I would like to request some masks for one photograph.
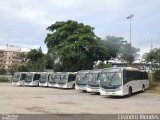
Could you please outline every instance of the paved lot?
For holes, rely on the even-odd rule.
[[[106,97],[98,95],[91,93],[85,93],[77,91],[72,89],[68,90],[52,88],[30,87],[15,87],[10,84],[6,83],[0,83],[0,113],[13,113],[11,114],[26,113],[26,114],[33,113],[31,114],[40,113],[48,114],[57,113],[82,113],[86,114],[89,113],[93,114],[96,113],[100,114],[105,113],[105,114],[114,113],[160,113],[160,95],[158,94],[144,93],[140,93],[136,94],[131,97]]]

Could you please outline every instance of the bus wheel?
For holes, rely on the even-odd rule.
[[[146,91],[145,90],[145,86],[143,84],[142,88],[142,92]]]
[[[72,88],[75,89],[75,84],[73,84]]]
[[[132,94],[132,89],[133,88],[129,87],[128,94],[128,96],[131,96]]]

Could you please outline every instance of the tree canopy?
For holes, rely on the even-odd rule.
[[[56,22],[48,27],[47,29],[49,32],[46,37],[44,41],[48,49],[48,53],[46,55],[42,53],[42,51],[41,47],[38,49],[33,49],[29,52],[27,54],[23,54],[23,53],[19,55],[20,62],[18,65],[12,66],[11,71],[12,72],[16,71],[14,70],[21,71],[44,71],[45,68],[52,69],[55,71],[77,71],[85,69],[93,69],[93,65],[96,68],[100,68],[109,67],[112,65],[108,63],[109,60],[113,60],[116,58],[118,58],[123,61],[131,65],[132,63],[135,59],[139,50],[139,49],[136,48],[131,46],[126,41],[125,42],[123,37],[109,36],[107,36],[104,40],[96,36],[94,32],[94,28],[89,25],[85,25],[82,23],[78,23],[77,21],[69,20],[67,21],[62,21]],[[95,64],[99,62],[96,61],[100,61],[100,64],[100,65]],[[104,64],[104,61],[108,61],[107,62],[107,64]]]
[[[151,62],[153,66],[154,63],[154,66],[151,67],[156,67],[154,68],[159,67],[160,63],[160,48],[155,48],[149,51],[149,52],[144,54],[143,57],[144,58],[146,62]]]
[[[22,53],[19,54],[19,63],[17,64],[12,65],[10,68],[10,72],[13,76],[14,72],[18,71],[21,72],[29,72],[33,71],[31,72],[36,71],[34,72],[40,71],[44,71],[46,63],[46,57],[42,52],[41,46],[39,49],[31,49],[31,51],[26,54]]]
[[[32,49],[30,50],[32,51],[28,52],[27,57],[28,61],[26,66],[29,72],[30,71],[44,71],[46,63],[46,57],[43,53],[41,47],[38,49]]]
[[[140,49],[133,47],[129,44],[127,43],[128,44],[124,44],[122,48],[121,46],[120,57],[120,59],[125,62],[127,63],[127,65],[131,66],[133,62],[137,56],[138,54],[136,53],[140,51]]]
[[[46,29],[52,33],[47,34],[45,41],[46,44],[48,48],[48,53],[54,62],[54,67],[58,65],[59,67],[60,65],[64,72],[65,71],[77,71],[83,69],[92,69],[95,61],[100,60],[105,60],[105,56],[108,54],[108,50],[103,44],[101,39],[97,37],[94,33],[94,28],[88,25],[84,25],[83,23],[79,23],[75,21],[71,20],[67,20],[69,21],[63,21],[57,22],[53,24]]]
[[[109,49],[108,54],[106,57],[106,59],[107,61],[111,59],[114,59],[118,57],[121,51],[120,51],[123,46],[123,44],[126,44],[126,40],[125,42],[123,37],[110,36],[106,36],[106,39],[105,37],[104,42],[107,48]]]

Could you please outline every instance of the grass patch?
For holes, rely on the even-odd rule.
[[[0,82],[10,82],[10,79],[2,77],[1,79],[0,77]]]
[[[160,83],[159,82],[151,81],[150,84],[150,88],[145,92],[154,93],[160,94]]]

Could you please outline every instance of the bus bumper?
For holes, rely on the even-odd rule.
[[[106,90],[101,90],[100,88],[100,95],[107,96],[124,96],[122,91],[120,90],[121,91],[109,92],[104,91]]]
[[[49,85],[46,83],[39,83],[39,86],[44,87],[42,86],[46,87]]]
[[[87,87],[86,91],[87,89],[87,92],[99,92],[99,88],[91,88]]]
[[[77,90],[86,90],[86,87],[81,87],[76,85],[75,88]]]

